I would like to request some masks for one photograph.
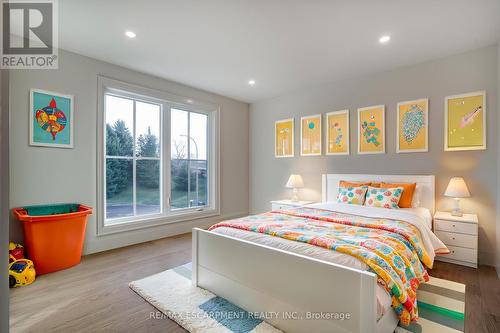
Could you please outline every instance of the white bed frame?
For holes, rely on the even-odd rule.
[[[273,318],[264,319],[276,327],[288,333],[303,332],[348,332],[363,333],[367,332],[388,333],[393,332],[397,325],[398,319],[394,311],[388,310],[377,322],[376,315],[376,275],[370,272],[359,270],[231,237],[196,228],[193,229],[192,280],[193,285],[206,289],[250,312],[265,313]],[[417,176],[357,175],[329,174],[323,176],[322,202],[335,200],[339,180],[356,181],[415,182],[421,192],[421,206],[430,209],[434,213],[434,176]],[[312,319],[307,315],[332,315],[336,314],[350,314],[350,320]]]

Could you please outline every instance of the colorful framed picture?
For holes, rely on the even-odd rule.
[[[30,111],[29,122],[30,133],[29,144],[33,146],[40,146],[62,148],[73,148],[73,111],[74,97],[71,95],[65,95],[53,92],[35,89],[30,89]]]
[[[326,155],[350,155],[349,138],[349,110],[344,110],[340,111],[331,112],[326,114],[327,138],[327,148]]]
[[[486,94],[484,90],[477,92],[445,97],[445,138],[444,151],[450,151],[475,150],[482,150],[486,149]]]
[[[322,154],[322,143],[321,118],[321,114],[316,115],[301,117],[301,138],[300,142],[301,152],[301,156],[317,156]]]
[[[385,153],[385,105],[378,105],[358,109],[358,154],[381,154]]]
[[[397,153],[428,152],[428,119],[429,115],[428,110],[428,99],[421,99],[417,100],[401,102],[397,104],[397,122],[398,126],[397,131]]]
[[[289,119],[279,120],[275,122],[275,157],[279,158],[286,157],[294,157],[294,118]]]

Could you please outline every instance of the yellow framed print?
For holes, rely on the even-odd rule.
[[[279,120],[275,122],[275,157],[279,158],[288,157],[294,157],[294,118],[289,119]]]
[[[381,154],[385,153],[385,105],[378,105],[358,109],[358,154]]]
[[[322,139],[321,126],[321,114],[316,115],[301,117],[301,138],[300,142],[301,152],[301,156],[317,156],[322,154],[322,147],[321,143]]]
[[[344,110],[340,111],[331,112],[326,114],[327,138],[327,148],[326,155],[350,155],[349,138],[349,110]]]
[[[417,100],[401,102],[397,104],[397,122],[398,126],[397,131],[397,153],[428,152],[428,103],[428,99],[421,99]]]
[[[445,97],[445,142],[444,151],[450,151],[477,150],[482,150],[486,149],[486,95],[485,91],[476,92]]]

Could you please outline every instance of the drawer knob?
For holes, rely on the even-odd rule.
[[[452,224],[452,227],[456,227],[456,225],[454,224]]]
[[[453,250],[451,252],[453,255],[455,251]]]
[[[455,240],[455,237],[452,237],[452,240]]]

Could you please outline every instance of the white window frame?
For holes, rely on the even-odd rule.
[[[102,76],[98,76],[97,155],[97,235],[103,235],[141,229],[149,227],[220,215],[220,172],[219,167],[220,163],[219,120],[220,106],[216,104],[185,97],[112,79]],[[105,170],[106,157],[105,140],[106,136],[105,115],[105,94],[110,94],[120,97],[130,98],[161,105],[161,138],[160,138],[162,153],[160,178],[162,187],[160,187],[162,212],[157,214],[134,216],[113,219],[113,224],[106,224],[105,201],[106,197],[105,192],[106,179]],[[170,125],[170,108],[182,109],[186,111],[206,114],[208,118],[208,144],[207,159],[208,205],[201,207],[193,207],[171,210],[169,205],[171,192],[170,165],[171,158]]]

